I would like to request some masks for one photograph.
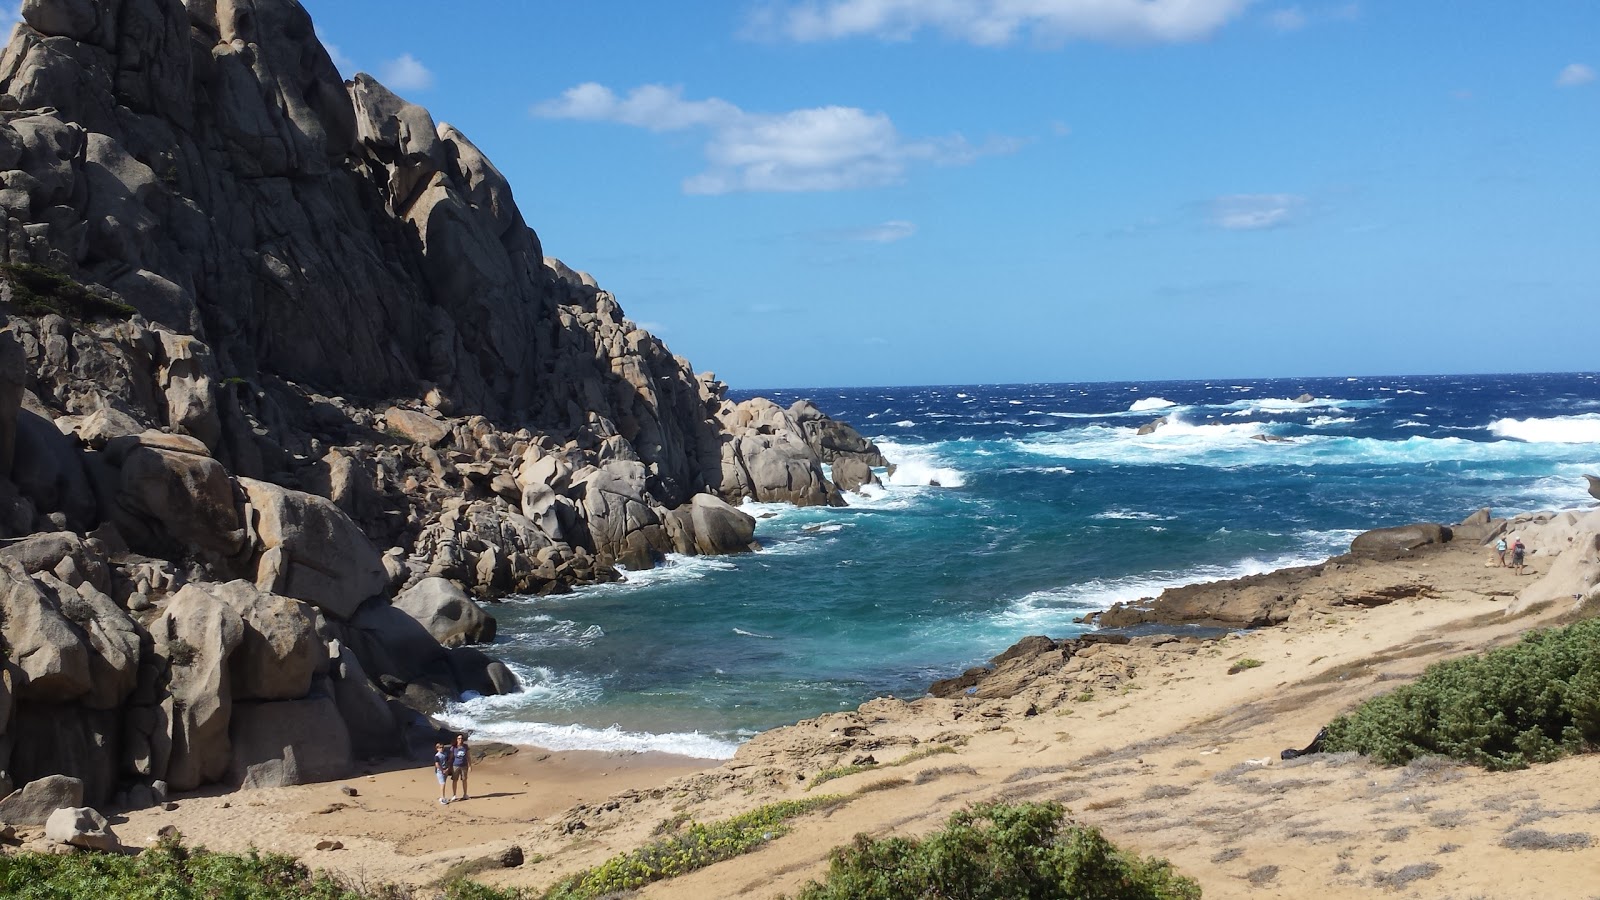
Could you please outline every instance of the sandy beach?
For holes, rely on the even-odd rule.
[[[1600,847],[1569,851],[1539,848],[1543,835],[1600,834],[1600,756],[1583,756],[1508,774],[1442,764],[1386,769],[1349,755],[1320,755],[1284,762],[1280,750],[1305,745],[1324,724],[1362,699],[1406,681],[1435,661],[1512,642],[1528,629],[1572,618],[1570,601],[1506,615],[1514,596],[1548,570],[1550,559],[1536,556],[1526,576],[1486,565],[1481,547],[1465,542],[1425,548],[1399,561],[1327,568],[1308,583],[1285,623],[1212,641],[1150,636],[1081,651],[1063,666],[1049,654],[1010,663],[958,699],[882,700],[759,735],[727,763],[648,754],[551,753],[527,747],[493,754],[474,767],[472,800],[440,808],[430,770],[421,766],[379,772],[336,783],[187,798],[173,811],[135,811],[115,828],[134,845],[171,823],[192,843],[232,850],[254,847],[290,852],[359,881],[428,884],[454,866],[518,845],[529,862],[476,875],[486,883],[535,887],[649,841],[660,823],[676,816],[712,820],[779,799],[809,796],[818,771],[851,764],[869,767],[816,790],[854,796],[838,809],[799,818],[792,832],[754,853],[645,889],[649,897],[775,897],[825,872],[827,851],[858,833],[912,835],[929,831],[965,804],[996,799],[1054,799],[1128,849],[1164,856],[1216,897],[1590,897],[1600,868]],[[1385,590],[1385,584],[1423,585],[1421,590]],[[1374,595],[1401,596],[1374,606]],[[331,839],[343,849],[316,850]]]

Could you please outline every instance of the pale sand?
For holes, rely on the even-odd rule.
[[[1406,577],[1428,580],[1436,596],[1374,608],[1302,609],[1282,626],[1231,637],[1220,644],[1106,648],[1092,661],[1104,671],[1132,670],[1132,681],[1079,703],[1077,685],[1048,676],[1016,698],[876,702],[759,736],[726,766],[688,775],[711,763],[659,757],[525,751],[476,769],[473,801],[440,809],[430,770],[423,767],[350,780],[360,796],[348,799],[332,784],[184,800],[175,812],[143,811],[116,828],[134,842],[170,821],[192,842],[226,850],[254,846],[303,854],[309,863],[367,880],[426,883],[453,863],[517,844],[544,860],[479,876],[487,883],[544,887],[560,875],[645,843],[658,823],[682,812],[708,821],[782,798],[803,797],[817,770],[869,753],[882,765],[917,749],[966,741],[951,752],[833,780],[816,793],[847,793],[878,786],[831,813],[801,817],[791,833],[746,856],[644,889],[645,897],[774,897],[824,873],[828,850],[858,833],[912,835],[929,831],[967,803],[996,799],[1056,799],[1128,850],[1165,856],[1213,897],[1489,897],[1589,898],[1600,894],[1600,755],[1588,755],[1509,774],[1457,767],[1384,769],[1353,758],[1321,756],[1281,763],[1280,749],[1305,745],[1322,725],[1363,698],[1403,683],[1434,661],[1513,641],[1527,629],[1556,620],[1560,608],[1509,619],[1502,614],[1510,596],[1534,579],[1484,567],[1481,550],[1449,546],[1394,565]],[[1578,851],[1507,849],[1499,841],[1518,827],[1592,835],[1597,846]],[[1248,656],[1265,664],[1228,676],[1230,663]],[[344,851],[313,851],[323,837],[342,840]],[[1426,875],[1395,887],[1396,872]]]

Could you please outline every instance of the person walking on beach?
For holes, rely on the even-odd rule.
[[[1520,576],[1524,574],[1525,556],[1526,547],[1520,538],[1517,538],[1512,547],[1512,566],[1515,570],[1516,574]]]
[[[434,769],[440,792],[438,802],[442,805],[448,804],[451,800],[446,797],[446,784],[451,781],[451,752],[444,743],[440,742],[435,744],[434,763]]]
[[[449,758],[452,787],[451,791],[452,799],[468,800],[468,775],[471,763],[470,756],[470,750],[464,734],[457,734],[453,745],[449,749]],[[456,783],[459,783],[460,791],[459,799],[455,797]]]
[[[1498,556],[1498,563],[1499,567],[1506,567],[1507,563],[1506,556],[1508,549],[1507,540],[1502,536],[1497,542],[1495,546]]]

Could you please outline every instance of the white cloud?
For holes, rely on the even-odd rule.
[[[1309,23],[1304,10],[1296,6],[1273,11],[1268,16],[1268,22],[1275,29],[1284,32],[1299,31]]]
[[[1210,211],[1210,222],[1216,226],[1228,230],[1258,230],[1279,227],[1291,223],[1305,205],[1305,198],[1297,195],[1287,194],[1235,194],[1221,196],[1212,201]]]
[[[1308,8],[1296,5],[1273,10],[1266,15],[1266,22],[1268,26],[1282,33],[1289,33],[1301,30],[1311,26],[1328,23],[1351,22],[1358,20],[1361,16],[1360,4],[1352,2],[1339,5]]]
[[[960,136],[913,140],[903,138],[887,115],[843,106],[816,107],[774,114],[750,113],[722,99],[686,100],[680,87],[644,85],[621,97],[604,85],[586,83],[567,90],[558,98],[535,105],[531,112],[540,117],[617,122],[658,132],[702,129],[710,133],[704,149],[708,169],[685,180],[684,191],[695,195],[745,192],[836,191],[880,186],[900,182],[911,164],[960,165],[986,154],[1014,151],[1018,143],[1001,139],[976,147]]]
[[[409,53],[385,62],[380,66],[379,79],[386,87],[396,91],[418,91],[431,89],[435,82],[434,73]]]
[[[342,75],[349,76],[354,74],[359,68],[354,61],[344,54],[337,45],[330,41],[320,27],[315,27],[316,36],[326,50],[335,66]]]
[[[1584,85],[1593,82],[1597,77],[1594,69],[1586,64],[1578,63],[1572,63],[1563,68],[1556,79],[1556,85],[1563,87],[1574,87]]]
[[[776,36],[804,42],[867,36],[887,40],[908,40],[923,30],[934,30],[954,39],[987,46],[1005,45],[1025,36],[1049,45],[1075,39],[1121,42],[1184,42],[1206,39],[1256,0],[803,0],[766,5],[752,17],[748,32],[754,36]]]
[[[815,236],[823,240],[875,243],[892,243],[907,239],[915,235],[918,229],[915,223],[903,220],[889,220],[876,225],[859,228],[844,229],[819,233]]]

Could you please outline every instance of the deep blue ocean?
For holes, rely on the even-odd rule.
[[[459,703],[446,718],[487,738],[561,749],[651,749],[722,758],[759,731],[884,695],[919,696],[930,682],[987,659],[1026,635],[1070,636],[1083,630],[1073,619],[1116,601],[1154,595],[1163,588],[1318,561],[1343,551],[1360,530],[1421,520],[1457,521],[1484,505],[1501,514],[1590,504],[1581,474],[1600,473],[1600,374],[1553,374],[823,389],[752,392],[785,404],[804,397],[873,438],[898,468],[885,484],[841,509],[750,505],[763,551],[738,557],[680,559],[613,584],[548,598],[514,598],[490,608],[501,624],[496,648],[525,680],[524,693]],[[1170,423],[1145,437],[1135,431],[1160,415]]]

